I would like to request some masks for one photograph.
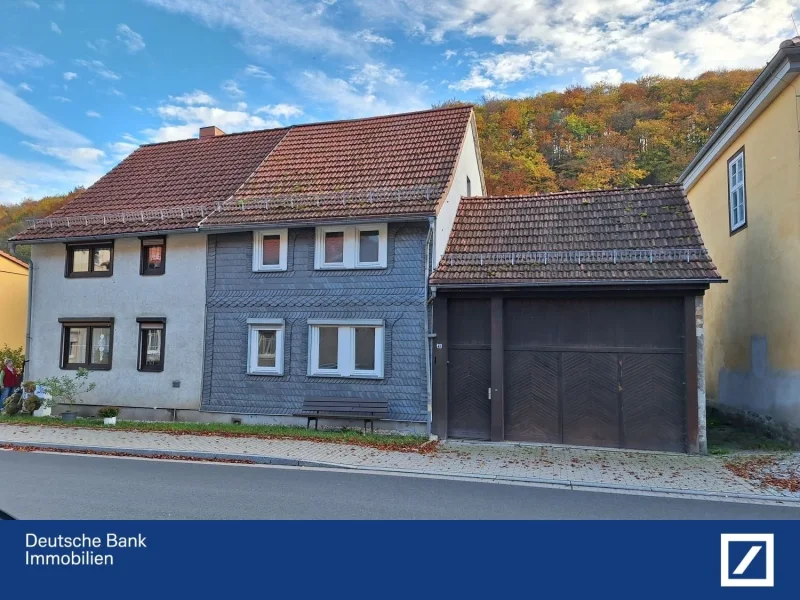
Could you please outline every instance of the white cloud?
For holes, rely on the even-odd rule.
[[[474,89],[481,90],[486,90],[494,86],[496,82],[481,74],[481,68],[475,65],[471,70],[469,76],[455,83],[449,85],[449,88],[464,91],[469,91]]]
[[[62,103],[66,103],[71,102],[71,99],[66,97],[57,95],[58,96],[52,96],[51,98],[56,101]]]
[[[65,0],[58,0],[52,4],[53,9],[62,12],[66,10],[66,5],[64,1]]]
[[[597,67],[586,67],[582,69],[584,82],[589,85],[593,85],[599,83],[606,83],[612,85],[619,85],[623,80],[623,74],[618,70],[613,68],[605,70],[601,70]]]
[[[13,89],[0,79],[0,122],[13,128],[25,136],[57,145],[74,146],[88,146],[88,140],[82,136],[60,125],[37,110],[14,93]]]
[[[0,202],[15,203],[27,198],[37,198],[66,192],[79,185],[88,186],[95,182],[104,172],[105,168],[95,168],[87,170],[54,166],[45,162],[21,160],[0,154]]]
[[[139,106],[135,105],[131,105],[131,109],[137,112],[143,112],[143,109]]]
[[[86,116],[92,118],[101,118],[102,116],[99,112],[92,110],[87,110],[86,112]]]
[[[121,23],[116,28],[118,40],[125,45],[130,53],[137,53],[145,48],[145,43],[142,36],[138,33],[132,30],[127,24]]]
[[[100,167],[100,162],[106,155],[104,151],[91,147],[59,147],[45,146],[28,142],[21,142],[27,147],[39,153],[59,159],[71,165],[79,168],[88,170]]]
[[[62,126],[40,112],[15,94],[12,88],[0,79],[0,122],[11,127],[25,136],[48,143],[61,146],[88,146],[88,140],[81,135]]]
[[[22,91],[28,92],[32,92],[33,90],[31,86],[25,82],[23,82],[18,85],[18,88]]]
[[[115,142],[108,144],[108,146],[114,159],[120,161],[122,160],[139,147],[140,143],[125,141]]]
[[[254,111],[258,114],[267,114],[273,117],[283,119],[289,119],[303,115],[303,111],[299,106],[283,103],[263,106]]]
[[[73,80],[74,79],[78,77],[77,73],[73,72],[64,72],[63,74],[63,78],[67,81]]]
[[[210,95],[204,91],[197,89],[196,90],[177,96],[170,96],[170,99],[180,104],[193,105],[212,105],[216,104],[216,100]]]
[[[101,77],[112,80],[117,80],[121,79],[121,76],[108,68],[100,60],[87,60],[79,59],[74,61],[77,64],[86,68]]]
[[[242,70],[242,74],[246,76],[255,78],[268,80],[269,79],[273,79],[273,76],[266,72],[262,67],[255,65],[250,64]]]
[[[38,10],[40,9],[40,5],[36,2],[33,0],[23,0],[22,4],[28,8],[35,9],[33,10]]]
[[[236,81],[232,80],[227,80],[220,86],[230,97],[235,98],[240,98],[244,96],[245,92],[241,89]]]
[[[62,33],[62,31],[58,25],[58,24],[53,21],[51,21],[50,26],[51,31],[55,33],[60,34]]]
[[[527,79],[534,74],[546,74],[552,69],[552,56],[549,51],[540,50],[522,53],[515,53],[509,52],[498,54],[491,54],[480,58],[474,59],[469,76],[456,83],[450,85],[449,88],[465,91],[476,89],[483,90],[489,89],[498,85],[502,87],[511,83]]]
[[[326,12],[319,8],[324,6],[290,0],[174,0],[144,0],[149,4],[174,13],[187,15],[214,29],[227,28],[235,30],[241,36],[242,48],[254,55],[261,55],[269,52],[274,43],[332,54],[355,56],[364,54],[352,37],[326,22]]]
[[[351,76],[348,80],[331,77],[320,71],[305,71],[296,84],[309,98],[318,98],[334,111],[336,115],[343,118],[360,117],[397,113],[428,108],[431,103],[425,98],[426,90],[423,86],[415,85],[407,80],[403,72],[396,69],[387,69],[383,64],[367,64]]]
[[[375,33],[372,30],[367,29],[359,31],[355,35],[356,39],[368,44],[387,46],[391,46],[395,43],[391,39]]]
[[[155,112],[161,117],[163,122],[159,128],[149,128],[141,131],[150,142],[159,142],[196,137],[200,127],[214,125],[228,133],[261,129],[280,127],[280,122],[276,120],[267,120],[244,111],[234,110],[227,110],[216,107],[204,106],[190,106],[164,105],[157,108]]]
[[[236,109],[240,111],[244,111],[248,109],[248,104],[245,102],[237,102],[236,105]]]
[[[118,97],[124,97],[125,95],[123,92],[112,86],[108,89],[108,93],[111,95]]]
[[[0,71],[15,73],[21,73],[33,68],[40,68],[48,65],[52,63],[50,59],[38,53],[33,52],[21,47],[14,47],[0,50]]]
[[[446,58],[444,59],[449,61],[449,59],[457,55],[457,52],[453,50],[449,49],[447,49],[442,55]]]
[[[796,35],[789,16],[800,7],[798,0],[673,0],[669,2],[646,0],[508,0],[499,3],[486,0],[394,0],[390,2],[355,0],[366,18],[374,22],[401,23],[407,30],[420,32],[430,41],[440,41],[449,36],[480,38],[525,50],[533,49],[550,54],[551,72],[559,74],[593,65],[602,70],[615,69],[623,74],[632,70],[639,73],[692,76],[711,69],[761,67],[777,50],[778,41]],[[485,79],[500,81],[492,74],[479,69],[477,74]],[[537,71],[529,71],[528,78]]]
[[[86,42],[87,47],[94,51],[99,52],[104,52],[108,46],[109,42],[108,40],[101,38],[94,40],[90,40]]]

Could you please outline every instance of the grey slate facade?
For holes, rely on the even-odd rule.
[[[315,233],[312,227],[289,229],[287,270],[282,272],[252,272],[253,233],[249,232],[210,235],[208,240],[206,334],[202,411],[266,415],[290,415],[299,410],[305,396],[357,397],[389,401],[390,420],[427,422],[426,346],[427,334],[425,326],[427,268],[425,262],[428,225],[425,221],[388,224],[387,268],[372,270],[314,270]],[[384,376],[381,380],[308,376],[308,319],[381,319],[385,321]],[[247,373],[248,337],[248,318],[276,318],[285,320],[284,372],[282,376],[252,375]]]

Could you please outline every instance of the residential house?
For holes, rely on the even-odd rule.
[[[705,451],[705,404],[703,392],[703,296],[711,283],[722,281],[705,248],[685,195],[678,184],[628,189],[568,192],[532,196],[465,198],[461,201],[446,250],[431,278],[435,340],[432,431],[442,438],[450,437],[696,452]]]
[[[27,263],[5,252],[0,251],[0,316],[0,348],[6,345],[13,349],[25,348],[25,337],[27,318],[28,292],[28,283],[29,269]]]
[[[39,378],[84,366],[94,371],[97,389],[87,397],[87,404],[117,404],[139,417],[266,422],[306,422],[294,416],[308,395],[388,400],[388,419],[398,428],[426,431],[430,405],[428,276],[443,254],[461,196],[485,193],[472,108],[463,106],[375,118],[297,126],[284,129],[228,135],[213,127],[202,129],[199,139],[143,146],[74,201],[49,218],[37,221],[13,241],[34,244],[30,375]]]
[[[796,263],[800,250],[800,122],[798,115],[798,75],[800,71],[800,37],[785,42],[680,176],[705,241],[729,283],[710,290],[705,301],[707,392],[716,403],[800,427],[800,322],[797,318],[797,299],[800,295],[800,271]]]

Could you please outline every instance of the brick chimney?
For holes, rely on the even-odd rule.
[[[225,132],[215,126],[208,126],[199,128],[199,136],[201,139],[206,138],[221,136],[225,135]]]

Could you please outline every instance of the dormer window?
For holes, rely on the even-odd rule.
[[[384,222],[376,224],[363,224],[351,226],[342,226],[320,227],[316,229],[316,240],[315,269],[375,269],[386,268],[387,262],[387,226]]]

